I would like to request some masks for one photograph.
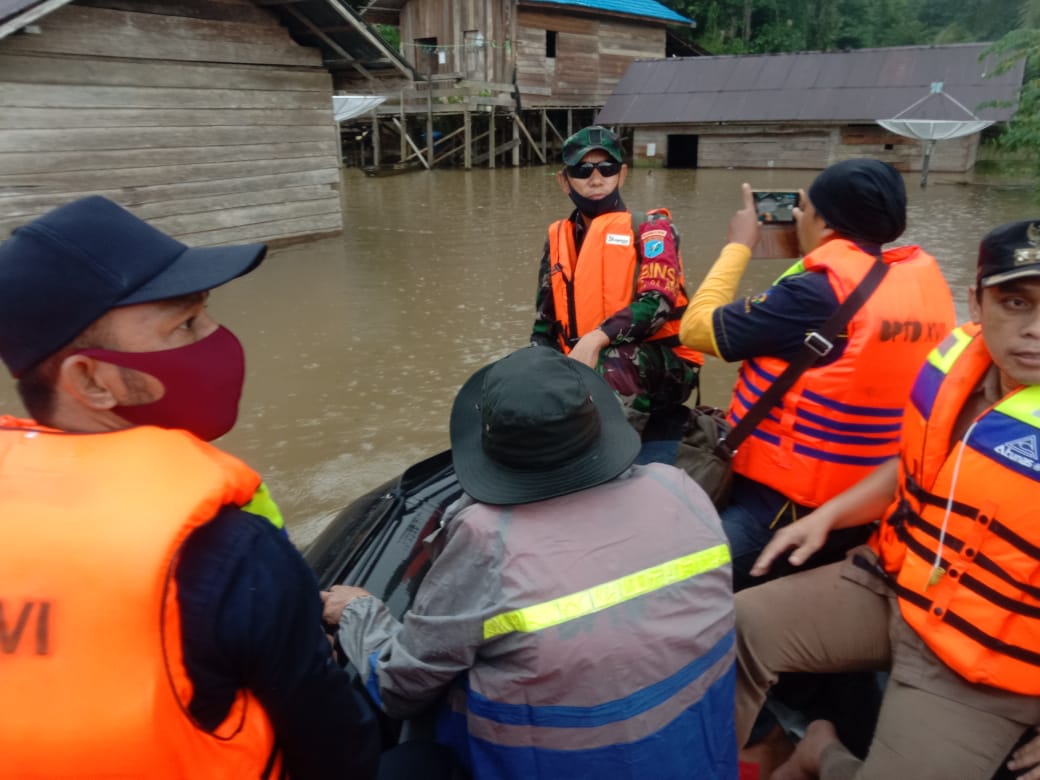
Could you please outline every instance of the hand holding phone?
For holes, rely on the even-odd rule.
[[[761,228],[759,240],[753,247],[752,257],[766,259],[792,259],[799,256],[798,239],[794,211],[800,204],[800,192],[796,190],[751,190],[751,198],[758,223]]]
[[[752,195],[759,222],[766,224],[791,224],[795,222],[793,209],[799,205],[799,191],[777,191],[753,190]]]

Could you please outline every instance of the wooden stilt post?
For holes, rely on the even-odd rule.
[[[406,134],[407,136],[407,122],[405,104],[405,90],[402,88],[400,100],[400,114],[399,127],[401,128],[399,154],[399,159],[402,163],[407,155]]]
[[[342,168],[346,167],[346,162],[343,147],[343,132],[341,124],[337,121],[335,122],[336,134],[337,148],[339,163],[339,167]]]
[[[470,110],[468,108],[464,110],[463,120],[464,124],[464,169],[468,170],[472,168],[472,160],[473,156],[472,151],[472,118]]]
[[[527,129],[523,124],[518,115],[514,114],[512,116],[514,128],[513,139],[514,137],[514,143],[519,144],[519,132],[522,132],[527,139],[535,155],[538,156],[544,165],[547,161],[545,157]]]
[[[934,139],[925,141],[925,146],[920,185],[921,188],[925,188],[927,185],[930,163],[931,156],[936,143]]]
[[[574,133],[573,126],[573,112],[571,108],[567,108],[567,137],[569,137]]]
[[[495,168],[496,163],[495,156],[496,140],[495,115],[493,107],[489,115],[489,150],[488,167],[492,169]]]
[[[374,108],[372,111],[372,130],[373,166],[377,168],[381,165],[381,145],[379,121],[377,112]]]
[[[403,162],[412,157],[416,157],[421,164],[428,169],[431,167],[424,157],[422,150],[408,137],[405,129],[396,117],[392,117],[392,120],[399,130],[409,146],[413,149],[413,154],[401,161]]]
[[[427,81],[427,111],[426,134],[426,143],[428,164],[426,168],[432,168],[434,161],[433,117],[432,88],[432,81]]]
[[[520,132],[519,127],[521,123],[518,115],[514,114],[514,118],[512,136],[513,143],[512,152],[512,163],[513,167],[519,167],[520,163]]]
[[[543,108],[541,111],[541,148],[543,163],[547,158],[548,149],[547,146],[547,126],[548,122],[547,117],[547,111]]]

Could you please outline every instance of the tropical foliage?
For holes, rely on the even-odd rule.
[[[997,72],[1005,71],[1022,58],[1026,61],[1025,78],[1019,98],[1019,106],[1013,121],[1006,128],[997,141],[1001,146],[1013,151],[1027,151],[1035,155],[1040,151],[1040,0],[1028,4],[1023,13],[1020,27],[1008,33],[986,51],[998,58]],[[1038,176],[1040,174],[1040,154],[1035,158]]]
[[[1026,75],[1015,118],[997,138],[999,144],[1010,151],[1027,152],[1037,161],[1037,176],[1040,180],[1040,0],[663,0],[666,4],[696,21],[696,26],[685,33],[688,41],[711,54],[767,53],[791,51],[819,51],[891,46],[993,41],[987,52],[996,55],[1000,69],[1007,69],[1020,59],[1026,59]]]
[[[665,0],[666,4],[697,22],[696,28],[688,32],[689,40],[711,53],[758,53],[811,50],[823,50],[919,44],[994,41],[1020,26],[1025,10],[1023,5],[1037,5],[1036,0],[1023,4],[1022,0]]]

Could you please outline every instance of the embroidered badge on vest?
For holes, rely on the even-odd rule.
[[[631,236],[624,234],[616,234],[608,233],[606,236],[606,244],[609,245],[626,246],[626,247],[631,245]]]

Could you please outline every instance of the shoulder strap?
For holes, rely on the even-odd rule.
[[[803,347],[780,375],[752,406],[741,420],[718,444],[716,451],[720,456],[732,458],[739,446],[804,372],[833,349],[835,339],[879,285],[890,267],[877,256],[874,263],[862,280],[819,330],[807,334]]]
[[[638,282],[642,264],[644,260],[640,239],[639,228],[643,221],[635,211],[630,212],[631,220],[631,227],[633,238],[633,244],[636,254],[636,262],[632,282],[632,296],[634,301],[636,292],[638,288]]]

